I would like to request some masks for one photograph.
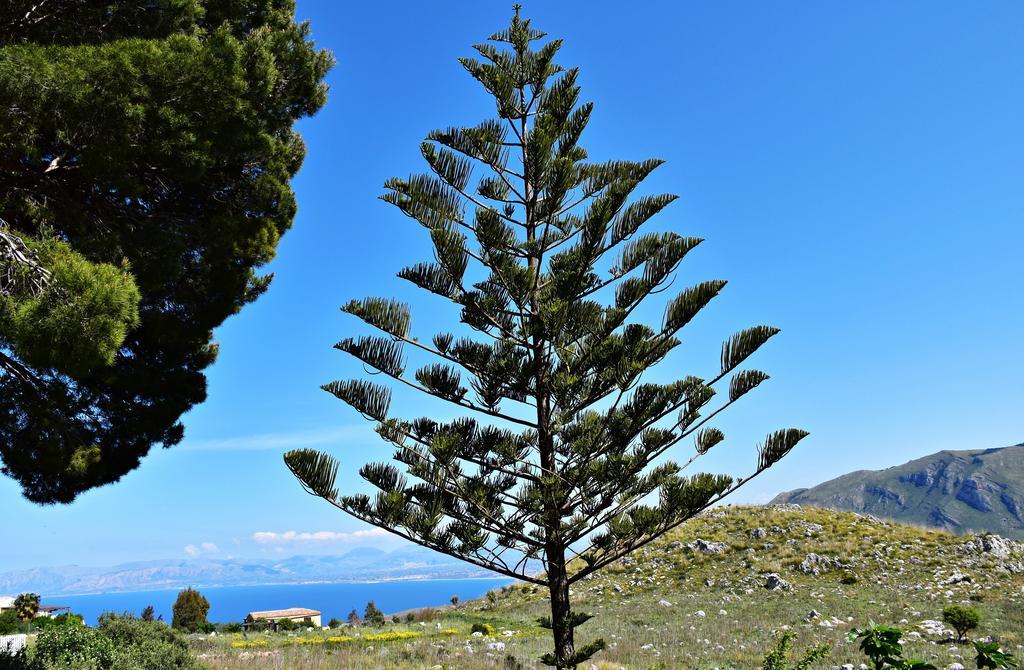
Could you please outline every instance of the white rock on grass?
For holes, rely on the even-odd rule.
[[[657,605],[668,608],[673,606],[673,603],[670,602],[666,600],[660,600]]]
[[[492,642],[487,645],[487,649],[494,651],[504,651],[506,647],[505,642]]]
[[[727,544],[720,542],[714,542],[698,538],[691,542],[685,543],[685,546],[691,550],[703,553],[711,553],[718,554],[723,553],[729,548]]]

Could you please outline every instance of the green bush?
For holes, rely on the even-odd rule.
[[[962,605],[951,605],[944,608],[942,613],[944,622],[955,630],[960,641],[964,640],[967,633],[972,630],[978,627],[980,620],[980,613],[974,608]]]
[[[52,627],[67,626],[85,626],[84,621],[80,615],[70,614],[62,614],[52,618],[48,617],[36,617],[30,624],[39,631],[47,630]]]
[[[117,651],[113,642],[99,630],[85,627],[71,626],[54,626],[40,633],[35,642],[34,666],[40,670],[109,670],[115,667]]]
[[[117,649],[116,670],[199,670],[204,667],[191,656],[185,634],[158,621],[146,621],[131,615],[118,616],[114,615],[105,615],[100,618],[99,630]]]
[[[366,606],[363,617],[363,621],[368,625],[375,626],[383,626],[386,622],[383,612],[376,607],[374,601],[369,601]]]
[[[792,647],[792,641],[795,635],[788,631],[779,636],[774,646],[764,658],[763,670],[805,670],[812,664],[827,657],[830,651],[830,645],[824,644],[810,648],[806,651],[801,659],[794,664],[791,664],[788,657]]]
[[[493,635],[496,631],[495,627],[489,623],[473,623],[471,629],[472,633],[479,632],[485,635]]]
[[[13,610],[7,610],[0,614],[0,635],[7,635],[22,632],[24,625]]]

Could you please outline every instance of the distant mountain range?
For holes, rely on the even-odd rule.
[[[871,514],[904,522],[946,529],[955,533],[988,531],[1012,538],[1024,539],[1024,443],[1016,446],[984,450],[943,451],[894,467],[877,471],[857,471],[809,488],[780,493],[771,503],[791,503]]]
[[[404,579],[490,577],[494,574],[469,564],[423,548],[415,547],[391,551],[363,547],[337,556],[304,555],[283,559],[211,559],[165,560],[129,563],[104,568],[71,566],[43,567],[0,574],[0,594],[39,593],[47,596],[169,589],[190,586],[202,587],[324,582],[365,582]]]

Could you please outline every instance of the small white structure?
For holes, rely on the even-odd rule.
[[[267,626],[276,630],[278,622],[285,620],[307,625],[317,628],[321,628],[321,612],[316,610],[304,608],[290,608],[286,609],[250,612],[243,623],[244,628]]]

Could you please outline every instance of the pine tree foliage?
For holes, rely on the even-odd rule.
[[[780,459],[807,433],[793,428],[768,435],[745,478],[685,471],[726,436],[708,422],[767,379],[766,373],[740,366],[779,330],[758,325],[733,335],[723,344],[719,369],[706,377],[688,376],[667,384],[644,381],[644,374],[680,345],[679,332],[724,289],[725,281],[704,281],[669,297],[661,324],[652,327],[629,318],[648,297],[669,290],[677,267],[702,240],[672,232],[646,232],[645,225],[676,198],[672,194],[640,195],[635,192],[661,160],[590,162],[579,142],[594,105],[579,101],[578,71],[554,64],[560,40],[534,45],[545,37],[517,13],[509,27],[475,48],[480,58],[463,58],[461,64],[496,99],[497,119],[430,132],[420,149],[431,172],[386,181],[384,198],[426,229],[434,248],[434,259],[403,268],[398,276],[457,305],[468,336],[442,332],[427,340],[414,336],[409,306],[379,296],[350,302],[342,309],[377,330],[377,335],[344,339],[335,346],[360,360],[372,372],[461,408],[463,416],[446,422],[430,418],[407,420],[391,416],[389,386],[361,379],[333,382],[323,387],[375,423],[379,437],[394,447],[394,462],[366,464],[359,472],[377,493],[338,495],[336,459],[309,449],[289,452],[284,460],[306,489],[358,518],[427,547],[550,590],[552,614],[541,622],[552,630],[556,648],[543,661],[559,668],[575,667],[604,647],[601,639],[576,647],[573,632],[590,617],[571,608],[568,587],[707,509]],[[688,439],[694,439],[694,456],[681,465],[662,456]],[[409,364],[414,356],[433,360],[418,369]]]
[[[259,272],[294,219],[296,204],[289,182],[303,161],[304,145],[292,126],[298,118],[316,112],[326,101],[325,75],[332,58],[312,45],[308,26],[294,22],[294,0],[156,0],[112,2],[89,0],[6,0],[0,3],[0,286],[0,456],[3,473],[16,479],[29,499],[41,503],[70,502],[82,491],[114,481],[133,469],[154,445],[173,446],[183,438],[180,416],[206,397],[204,370],[217,356],[212,330],[266,290],[271,278]]]

